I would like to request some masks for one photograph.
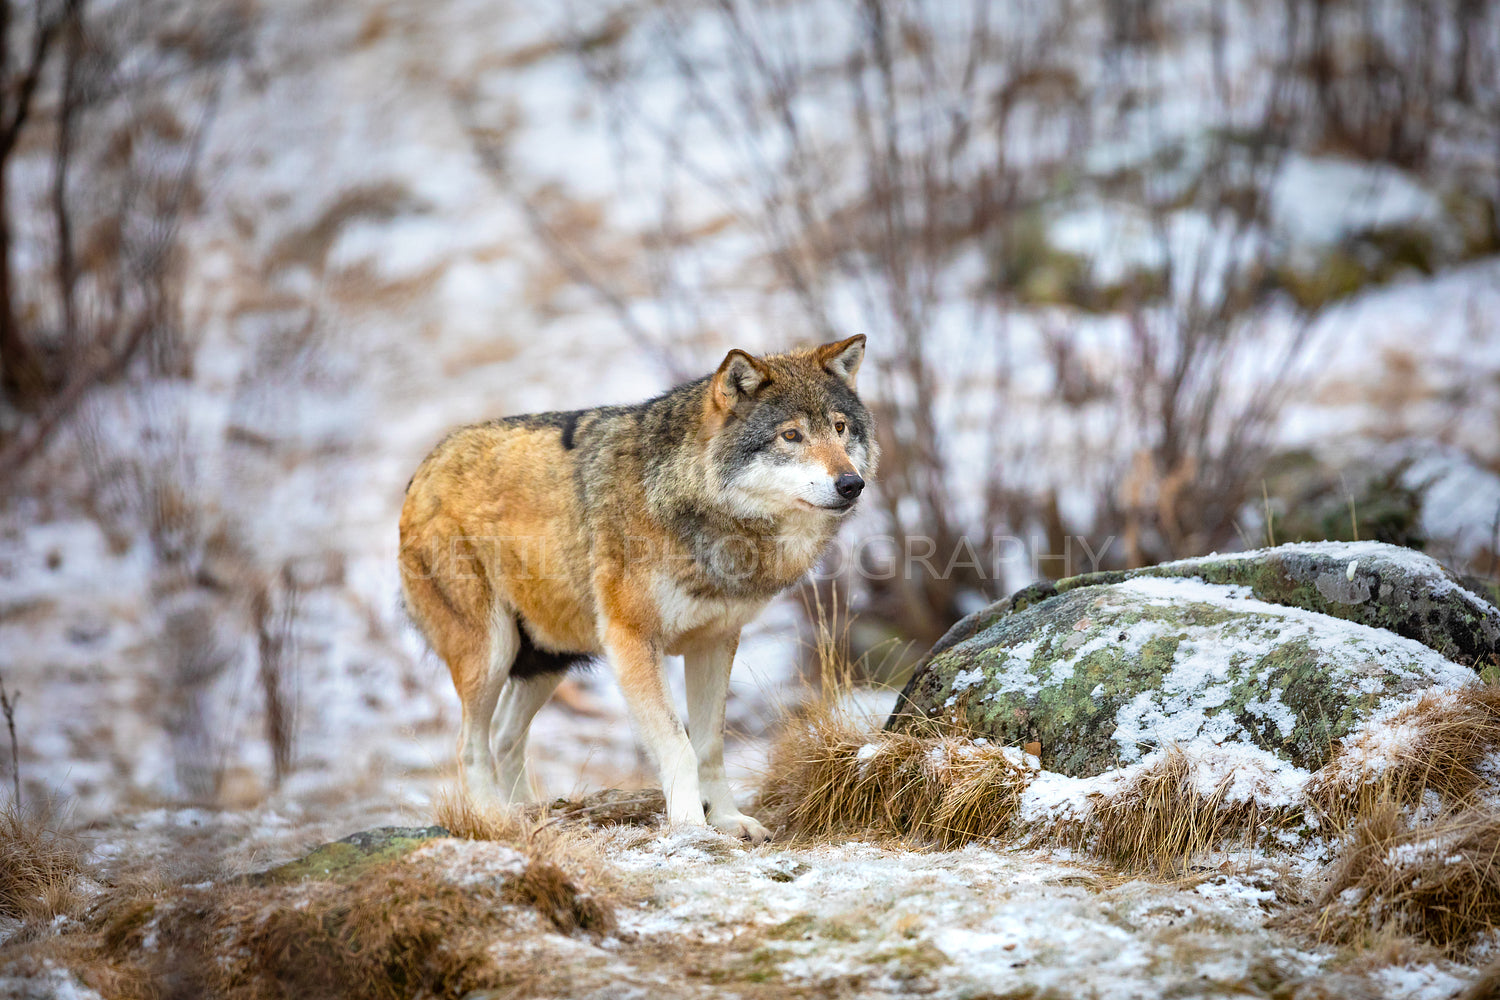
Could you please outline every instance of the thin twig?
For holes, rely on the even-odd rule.
[[[1352,540],[1356,542],[1360,541],[1355,500],[1351,490],[1349,488],[1344,472],[1340,470],[1340,479],[1347,497],[1352,529]]]
[[[13,805],[19,810],[21,802],[21,795],[19,775],[19,751],[14,720],[15,709],[20,697],[19,691],[12,698],[6,690],[1,676],[0,679],[0,710],[4,714],[8,728],[11,746],[13,779]]]

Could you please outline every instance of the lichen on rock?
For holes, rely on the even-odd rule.
[[[397,860],[433,839],[448,837],[450,833],[442,827],[432,826],[422,828],[382,827],[360,832],[316,848],[304,857],[250,877],[251,884],[279,884],[299,882],[310,879],[344,882],[382,864]]]
[[[1467,588],[1431,557],[1413,550],[1376,542],[1320,542],[1284,545],[1266,549],[1181,560],[1133,570],[1092,573],[1029,586],[957,623],[933,651],[940,651],[945,639],[973,636],[978,622],[991,623],[1004,615],[1079,587],[1113,584],[1140,577],[1197,578],[1209,583],[1249,587],[1256,599],[1311,611],[1391,631],[1419,642],[1457,662],[1477,667],[1500,661],[1500,608]]]
[[[1130,763],[1161,747],[1201,740],[1254,744],[1311,771],[1326,763],[1334,743],[1380,707],[1434,688],[1451,688],[1478,682],[1472,666],[1500,647],[1500,616],[1424,556],[1388,545],[1301,545],[1176,563],[1125,573],[1094,574],[1029,588],[960,622],[938,643],[910,681],[887,728],[911,729],[921,721],[952,725],[1010,745],[1039,741],[1044,768],[1085,778]]]

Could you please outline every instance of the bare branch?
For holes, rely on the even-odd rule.
[[[15,708],[20,698],[19,692],[13,697],[6,691],[2,677],[0,677],[0,709],[3,713],[8,727],[11,747],[13,778],[13,805],[19,810],[21,803],[21,792],[19,776],[20,757],[14,719]]]
[[[30,54],[21,78],[15,87],[16,95],[13,106],[5,111],[0,121],[0,163],[9,157],[29,117],[38,85],[53,42],[65,18],[65,13],[47,17],[39,3]],[[3,27],[9,28],[8,12]],[[8,1],[4,6],[9,9]]]

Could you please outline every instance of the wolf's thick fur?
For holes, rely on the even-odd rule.
[[[739,811],[723,773],[723,727],[728,678],[740,631],[771,599],[813,567],[876,466],[877,451],[871,417],[854,392],[865,341],[863,335],[809,350],[759,358],[732,350],[715,373],[637,405],[513,417],[461,429],[448,437],[422,463],[408,487],[400,523],[403,588],[410,614],[450,669],[464,708],[458,751],[470,793],[506,802],[531,800],[524,749],[530,722],[574,660],[602,654],[615,672],[637,730],[659,770],[671,820],[716,827],[759,843],[769,835],[760,823]],[[685,658],[691,740],[671,704],[661,659],[668,652]]]

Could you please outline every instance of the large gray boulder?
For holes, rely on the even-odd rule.
[[[1378,543],[1319,543],[1183,561],[1131,572],[1095,574],[1028,588],[957,623],[916,670],[886,728],[909,729],[927,722],[953,724],[1010,745],[1040,741],[1043,767],[1083,778],[1126,764],[1163,745],[1204,739],[1253,743],[1309,771],[1326,763],[1333,743],[1382,706],[1425,690],[1477,683],[1475,667],[1500,662],[1500,610],[1468,592],[1427,556]]]

